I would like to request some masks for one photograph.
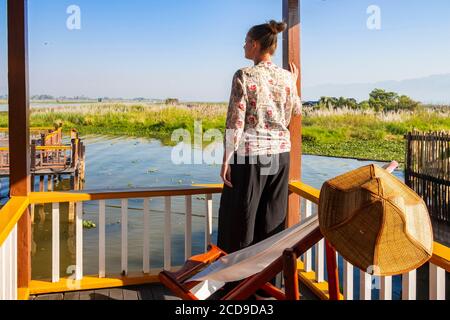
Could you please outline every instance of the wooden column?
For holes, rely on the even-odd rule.
[[[28,81],[27,14],[27,0],[8,0],[7,4],[8,24],[8,76],[9,94],[8,98],[9,108],[8,116],[9,128],[10,172],[10,196],[26,196],[30,193],[31,182],[30,175],[29,116]],[[31,225],[30,210],[26,210],[18,224],[18,288],[24,288],[28,287],[31,279]]]
[[[290,70],[289,64],[292,62],[301,70],[300,59],[300,0],[283,0],[283,20],[288,24],[288,28],[283,35],[283,68]],[[302,141],[301,137],[302,127],[302,116],[293,116],[289,127],[291,136],[291,149],[290,166],[289,181],[301,180],[301,171]],[[300,198],[297,194],[290,193],[288,201],[288,213],[286,223],[287,228],[296,224],[300,221]],[[297,84],[297,89],[301,97],[301,72]]]

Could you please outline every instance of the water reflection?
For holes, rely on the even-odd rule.
[[[220,183],[220,165],[175,165],[170,161],[172,148],[161,144],[159,140],[154,140],[97,136],[84,137],[86,148],[86,174],[85,189],[101,189],[180,185],[196,183]],[[50,204],[35,206],[34,213],[32,258],[33,279],[51,278],[51,217],[52,208]],[[373,162],[305,155],[302,160],[303,164],[303,181],[319,189],[323,182],[332,177]],[[120,200],[108,200],[106,204],[106,273],[120,273],[121,237],[121,217]],[[130,273],[142,271],[143,229],[143,199],[130,199],[128,203],[128,257]],[[153,198],[150,202],[150,268],[158,268],[163,266],[164,205],[164,198]],[[69,267],[75,264],[75,224],[69,222],[69,203],[61,203],[60,208],[60,231],[61,275],[65,275]],[[172,197],[172,265],[178,265],[184,262],[184,250],[185,202],[184,197]],[[194,196],[192,201],[193,209],[192,235],[193,255],[202,252],[204,248],[204,216],[206,209],[204,196]],[[98,228],[84,229],[83,236],[84,274],[96,274],[98,270]],[[93,221],[98,227],[98,201],[83,202],[83,219]],[[220,195],[213,195],[213,242],[216,238],[217,216]],[[69,178],[63,178],[55,182],[55,190],[69,190]],[[395,171],[399,179],[403,179],[403,171]],[[2,189],[7,188],[7,182]]]

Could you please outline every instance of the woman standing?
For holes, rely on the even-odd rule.
[[[246,58],[254,61],[254,66],[240,69],[234,74],[227,116],[224,144],[225,149],[221,174],[224,184],[220,202],[218,230],[218,246],[229,254],[263,240],[284,229],[287,210],[289,165],[290,161],[290,133],[288,128],[292,114],[301,115],[301,102],[297,92],[298,69],[291,63],[292,73],[274,64],[271,59],[277,48],[277,34],[286,30],[286,23],[273,21],[252,27],[247,34],[244,47]]]

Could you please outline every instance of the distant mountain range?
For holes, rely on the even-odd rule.
[[[450,74],[442,74],[440,75],[433,75],[426,77],[397,81],[386,81],[370,83],[334,84],[325,84],[313,86],[309,86],[305,85],[303,89],[303,99],[308,101],[315,100],[319,100],[321,96],[354,98],[360,101],[368,99],[369,94],[373,89],[378,88],[406,95],[418,101],[425,103],[446,104],[450,104]],[[0,99],[6,95],[6,87],[0,86]],[[140,100],[144,98],[136,98],[136,100]],[[159,100],[157,99],[149,99],[152,100]]]
[[[427,77],[411,79],[399,81],[387,81],[371,83],[335,84],[326,84],[308,87],[306,84],[303,89],[303,100],[318,100],[321,96],[354,98],[360,101],[368,99],[369,93],[376,88],[383,89],[406,95],[418,101],[425,103],[446,104],[450,104],[450,74],[443,74],[439,75],[432,75]]]

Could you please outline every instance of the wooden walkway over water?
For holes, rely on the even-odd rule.
[[[68,144],[69,137],[65,138],[63,136],[62,127],[56,128],[38,127],[40,128],[30,128],[30,173],[34,176],[51,176],[68,175],[79,176],[82,181],[84,178],[84,170],[85,148],[78,136],[78,132],[74,129],[71,130],[69,143]],[[8,177],[10,174],[10,161],[9,132],[8,128],[0,128],[0,177]]]

